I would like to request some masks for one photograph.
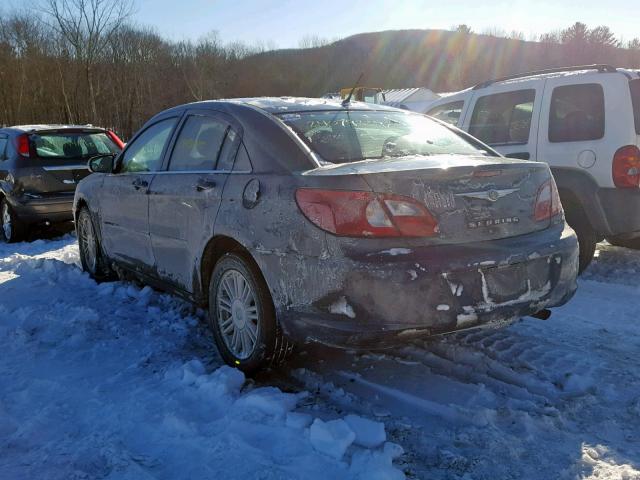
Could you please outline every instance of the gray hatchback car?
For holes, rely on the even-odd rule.
[[[72,207],[76,183],[89,174],[87,167],[88,158],[100,154],[120,152],[123,145],[115,133],[109,130],[86,125],[26,125],[0,128],[0,239],[10,243],[22,240],[33,226],[68,222],[72,220]]]
[[[416,337],[490,325],[505,325],[526,315],[548,317],[548,308],[566,303],[576,290],[577,237],[566,224],[554,182],[546,164],[505,158],[463,132],[425,116],[378,105],[292,98],[259,98],[195,103],[176,107],[154,116],[117,156],[100,156],[89,161],[92,174],[77,185],[74,208],[83,268],[100,281],[116,274],[133,275],[155,287],[175,292],[207,309],[218,350],[227,362],[248,372],[284,357],[295,342],[315,341],[342,347],[376,348],[400,344]]]

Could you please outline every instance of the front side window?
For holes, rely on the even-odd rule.
[[[635,128],[637,134],[640,135],[640,79],[637,79],[630,82],[631,95],[632,99],[632,103],[634,116]]]
[[[6,154],[7,138],[5,137],[0,137],[0,161],[2,161],[6,159]]]
[[[40,133],[34,133],[29,136],[30,141],[35,149],[37,156],[41,158],[60,159],[86,158],[100,154],[118,153],[120,150],[106,133],[100,132],[44,132]]]
[[[479,146],[472,143],[448,128],[422,115],[389,111],[360,111],[338,110],[279,114],[280,119],[286,124],[313,150],[325,161],[333,163],[346,163],[369,159],[379,159],[393,157],[441,155],[487,155],[488,153]]]
[[[577,84],[557,87],[553,90],[549,118],[549,142],[565,142],[597,140],[604,136],[605,128],[604,93],[601,84]]]
[[[469,128],[469,133],[489,145],[495,146],[502,145],[515,145],[528,144],[535,98],[535,89],[524,90],[502,93],[480,97],[476,103],[472,116]]]
[[[228,124],[212,117],[196,115],[192,115],[187,118],[175,144],[168,170],[175,171],[186,171],[209,170],[215,169],[223,142],[227,134]]]
[[[162,162],[162,155],[176,123],[176,118],[170,118],[156,123],[147,129],[129,145],[123,154],[122,165],[120,169],[120,173],[129,172],[152,172],[160,169]]]
[[[457,125],[461,115],[464,105],[464,101],[457,101],[455,102],[451,102],[446,104],[440,105],[428,111],[426,114],[437,119],[453,125]]]

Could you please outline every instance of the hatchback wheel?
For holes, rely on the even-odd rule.
[[[82,207],[78,216],[77,227],[77,235],[78,239],[81,263],[84,271],[88,272],[91,277],[98,281],[109,280],[113,275],[102,252],[99,237],[95,228],[89,211],[87,207]]]
[[[4,197],[0,202],[0,239],[2,239],[8,243],[12,243],[20,241],[23,239],[25,232],[25,225],[17,217],[11,206]]]
[[[225,362],[248,373],[282,360],[291,352],[292,346],[283,335],[277,323],[270,293],[260,273],[254,265],[243,256],[236,254],[226,254],[215,266],[209,288],[209,321],[217,346]]]

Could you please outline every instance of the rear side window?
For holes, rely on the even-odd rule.
[[[529,139],[535,96],[535,90],[529,89],[484,96],[478,99],[473,112],[469,129],[470,134],[489,145],[514,145],[527,144]]]
[[[41,133],[34,133],[30,135],[30,140],[35,150],[38,157],[43,158],[62,159],[85,158],[100,154],[118,153],[120,150],[106,133],[65,132]]]
[[[428,115],[437,119],[453,125],[457,124],[460,118],[464,104],[464,101],[457,101],[437,106],[427,112],[427,116]]]
[[[170,118],[156,123],[147,129],[130,144],[127,147],[123,154],[122,165],[119,172],[148,172],[157,171],[160,167],[162,163],[162,155],[176,123],[176,118]]]
[[[635,129],[637,134],[640,135],[640,79],[630,82],[631,95],[634,115]]]
[[[177,139],[170,161],[169,170],[174,171],[184,171],[213,170],[216,166],[221,147],[227,133],[228,125],[212,117],[193,115],[188,117]]]
[[[604,94],[601,84],[581,84],[556,87],[552,92],[549,122],[549,142],[567,142],[596,140],[604,137],[605,127]]]

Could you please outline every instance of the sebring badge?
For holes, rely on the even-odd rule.
[[[501,198],[511,194],[519,190],[515,188],[513,189],[508,189],[496,190],[494,189],[486,191],[467,192],[461,193],[456,194],[456,196],[486,200],[494,202]]]
[[[467,223],[467,228],[474,229],[484,227],[488,227],[496,225],[507,224],[512,224],[519,223],[520,219],[516,216],[511,217],[493,218],[482,220],[475,221],[471,221]]]

